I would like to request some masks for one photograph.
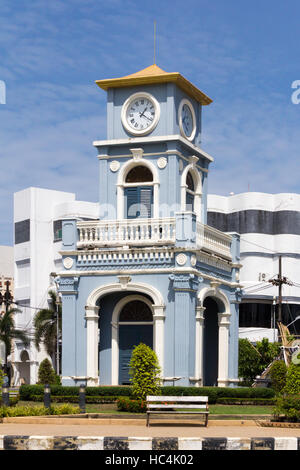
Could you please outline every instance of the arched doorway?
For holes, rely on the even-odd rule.
[[[144,343],[153,349],[153,316],[150,306],[142,300],[137,299],[128,301],[120,311],[118,324],[119,326],[119,384],[121,385],[130,384],[129,364],[134,347],[141,343]]]
[[[161,367],[163,377],[164,363],[164,328],[165,318],[164,309],[165,307],[163,298],[160,292],[151,285],[144,283],[138,283],[132,282],[130,276],[120,275],[118,277],[120,282],[102,285],[94,289],[88,296],[85,309],[85,317],[87,334],[86,339],[86,368],[88,380],[87,381],[88,385],[119,385],[119,319],[122,308],[129,302],[133,300],[140,300],[148,305],[152,314],[152,335],[148,336],[152,339],[153,349],[156,353]],[[133,325],[134,321],[129,323]],[[150,322],[147,321],[148,326]]]
[[[203,347],[203,386],[217,386],[218,384],[219,340],[218,311],[218,304],[212,297],[206,297],[202,305],[205,307],[204,316],[204,324]]]

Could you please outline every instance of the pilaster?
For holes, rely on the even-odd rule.
[[[195,327],[195,317],[196,295],[198,284],[198,280],[193,274],[186,274],[176,275],[172,274],[169,279],[173,282],[173,287],[175,296],[174,303],[174,347],[174,378],[176,378],[176,385],[186,386],[190,385],[190,379],[194,375],[195,345],[195,339],[194,335]]]
[[[227,312],[218,314],[219,336],[219,353],[218,376],[218,386],[223,387],[227,386],[228,384],[229,357],[229,337],[230,317],[230,313]]]
[[[87,386],[94,386],[98,385],[99,380],[98,365],[98,333],[99,307],[95,306],[94,307],[86,306],[85,309],[85,316],[87,331],[87,367],[86,371],[87,379]]]

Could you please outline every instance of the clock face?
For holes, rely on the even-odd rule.
[[[196,124],[195,113],[192,104],[187,100],[185,99],[181,101],[179,108],[179,123],[181,132],[185,138],[186,137],[189,140],[193,140],[195,135],[196,129]]]
[[[191,136],[193,129],[193,118],[192,113],[190,107],[186,104],[184,104],[182,110],[182,126],[185,134],[189,137]]]
[[[153,130],[157,123],[159,118],[159,104],[153,96],[147,93],[138,93],[133,95],[124,103],[122,111],[122,121],[125,128],[132,134],[141,135],[146,134]]]

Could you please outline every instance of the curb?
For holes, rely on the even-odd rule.
[[[39,424],[72,425],[101,425],[140,426],[145,427],[146,423],[145,419],[123,418],[124,419],[114,418],[98,418],[74,417],[70,418],[53,416],[29,417],[11,417],[3,418],[0,422],[7,424],[9,423],[14,424]],[[256,419],[234,420],[214,420],[212,419],[208,421],[208,426],[256,426],[257,424]],[[198,420],[194,420],[194,425],[196,426],[203,425],[203,422]],[[190,420],[181,419],[180,424],[186,422],[190,424]],[[170,420],[166,419],[160,422],[163,423],[170,422]],[[176,421],[172,420],[172,424],[176,425]]]
[[[89,450],[120,451],[124,450],[131,451],[141,450],[152,451],[159,451],[166,450],[170,451],[215,450],[300,450],[300,438],[294,437],[234,438],[197,438],[131,437],[69,436],[62,437],[58,436],[32,436],[2,435],[0,438],[0,450]]]

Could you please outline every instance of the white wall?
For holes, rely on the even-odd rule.
[[[13,278],[14,270],[14,264],[13,247],[7,246],[0,246],[0,276],[4,276],[9,278]]]
[[[248,292],[251,290],[249,286],[254,286],[260,283],[261,273],[267,273],[267,278],[276,277],[279,271],[278,254],[282,254],[282,273],[291,280],[300,283],[299,268],[300,256],[300,236],[289,234],[272,235],[257,233],[245,233],[241,235],[240,249],[241,251],[241,262],[243,266],[240,272],[240,279],[242,286],[246,287]],[[268,211],[295,211],[300,212],[300,194],[283,193],[275,194],[249,192],[228,196],[208,195],[208,211],[226,213],[224,214],[252,209]],[[300,303],[300,288],[293,286],[283,286],[283,297],[294,298],[293,303]],[[270,288],[255,292],[255,296],[259,296],[272,297],[278,295],[278,289],[270,284]]]
[[[20,327],[27,326],[33,334],[32,321],[37,309],[47,307],[48,292],[50,287],[54,287],[50,273],[57,272],[61,269],[61,241],[54,242],[53,221],[66,218],[98,218],[99,208],[98,204],[75,200],[75,194],[33,187],[14,193],[14,223],[30,219],[30,241],[14,245],[15,298],[25,307],[20,306],[22,313],[16,316],[16,325]],[[32,344],[29,351],[31,383],[35,382],[37,377],[38,365],[46,355],[42,348],[39,353]],[[17,348],[15,360],[18,361],[23,349]]]

